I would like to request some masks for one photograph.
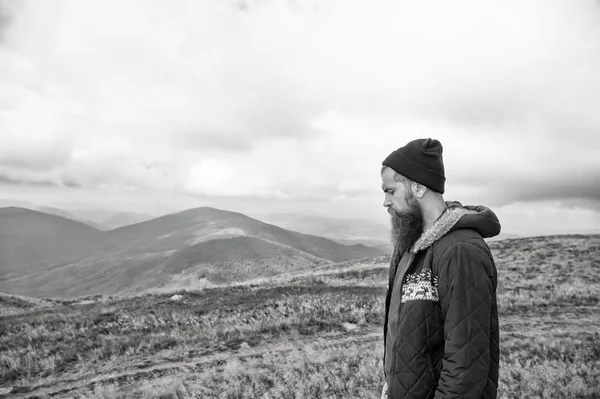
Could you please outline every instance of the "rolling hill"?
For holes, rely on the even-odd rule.
[[[18,207],[0,208],[0,280],[5,280],[13,276],[22,275],[38,270],[48,265],[74,260],[84,255],[89,244],[102,237],[101,231],[84,223],[76,221],[60,216]]]
[[[199,284],[231,282],[277,274],[294,270],[304,270],[324,264],[381,255],[379,250],[361,245],[344,245],[325,238],[299,233],[268,224],[239,213],[204,207],[191,209],[108,231],[99,231],[83,224],[52,215],[42,216],[34,211],[22,212],[23,219],[52,218],[57,224],[74,223],[87,230],[75,239],[68,239],[74,234],[64,234],[55,229],[60,245],[45,245],[44,250],[51,255],[44,260],[37,256],[33,261],[23,262],[23,245],[14,251],[10,266],[0,265],[4,274],[0,278],[0,291],[36,297],[64,297],[106,293],[128,292],[159,288],[191,279]],[[21,243],[29,242],[28,229],[22,226]],[[66,245],[63,241],[77,245]]]
[[[152,215],[133,212],[113,211],[109,210],[91,209],[72,209],[66,210],[53,207],[44,206],[24,205],[23,207],[43,212],[60,216],[85,223],[100,230],[110,230],[134,224],[154,218]]]
[[[143,222],[106,232],[106,249],[115,248],[132,250],[147,249],[156,251],[175,250],[194,245],[202,242],[241,236],[251,236],[274,242],[294,248],[320,258],[334,262],[378,255],[381,251],[362,245],[344,245],[322,237],[290,231],[274,225],[268,224],[240,213],[228,211],[207,207],[202,207],[171,214]],[[152,248],[147,248],[150,242]]]
[[[100,230],[105,230],[108,228],[101,224],[88,219],[83,218],[75,214],[59,208],[43,206],[44,207],[25,207],[27,208],[39,211],[44,213],[51,214],[64,217],[65,218],[81,222],[88,225]]]

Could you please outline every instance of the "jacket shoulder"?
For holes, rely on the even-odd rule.
[[[481,235],[476,230],[468,228],[459,228],[449,232],[440,238],[434,245],[433,259],[436,264],[448,249],[457,245],[465,248],[469,248],[476,252],[481,251],[491,258],[492,257],[491,250]]]

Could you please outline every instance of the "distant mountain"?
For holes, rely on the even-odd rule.
[[[36,270],[43,266],[60,262],[72,261],[85,254],[89,243],[102,237],[101,231],[84,223],[63,217],[20,207],[6,207],[0,209],[0,281],[15,275],[23,275]]]
[[[484,239],[489,242],[494,241],[499,241],[507,239],[511,239],[522,238],[524,237],[516,234],[500,233],[500,234],[494,237]]]
[[[340,243],[350,245],[357,244],[361,244],[382,249],[386,253],[391,246],[389,238],[389,225],[366,219],[354,218],[337,218],[331,217],[289,213],[260,214],[259,218],[263,221],[274,224],[287,229],[328,238]]]
[[[11,207],[20,207],[34,209],[35,207],[32,203],[24,201],[11,199],[0,199],[0,208]]]
[[[155,217],[147,214],[143,214],[132,212],[120,212],[115,214],[100,222],[101,225],[110,230],[146,221]]]
[[[386,254],[392,254],[393,252],[393,245],[390,240],[388,242],[384,244],[376,245],[373,247],[375,248]]]
[[[362,245],[344,245],[325,238],[295,232],[262,222],[239,213],[210,208],[195,208],[112,230],[102,232],[87,226],[94,233],[86,243],[87,234],[81,234],[77,251],[70,247],[63,251],[62,259],[73,251],[79,258],[70,262],[47,262],[33,266],[16,262],[21,275],[10,274],[9,278],[0,278],[0,291],[36,297],[44,296],[57,297],[74,296],[158,288],[184,276],[216,282],[240,281],[293,270],[306,269],[323,264],[382,255],[379,250]],[[25,241],[30,240],[25,232],[20,239]]]
[[[153,215],[128,211],[118,211],[98,209],[84,209],[78,208],[76,209],[70,209],[67,211],[62,211],[73,216],[76,220],[84,221],[103,230],[110,230],[137,223],[155,218],[157,215]]]
[[[17,207],[30,209],[45,213],[59,216],[84,223],[100,230],[109,230],[149,220],[156,217],[152,215],[133,212],[122,212],[106,210],[82,209],[67,210],[59,208],[47,206],[39,206],[32,203],[14,201],[12,200],[0,200],[0,205],[7,207]]]
[[[287,245],[321,258],[335,262],[373,255],[380,252],[364,245],[343,245],[326,238],[292,231],[248,217],[244,214],[207,207],[201,207],[188,210],[168,215],[140,223],[113,230],[109,235],[111,242],[126,243],[130,247],[156,240],[160,241],[159,247],[165,247],[171,249],[195,244],[202,241],[239,236],[253,236]]]
[[[80,217],[72,213],[62,209],[51,207],[44,206],[40,207],[27,208],[36,210],[44,213],[51,214],[64,217],[65,218],[81,222],[100,230],[106,230],[107,228],[103,225],[99,223]]]

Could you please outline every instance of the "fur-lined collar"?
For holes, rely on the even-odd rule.
[[[445,211],[421,236],[415,243],[409,252],[416,253],[429,247],[452,229],[452,228],[463,216],[468,215],[476,214],[476,211],[467,209],[459,206],[460,207],[448,207]]]

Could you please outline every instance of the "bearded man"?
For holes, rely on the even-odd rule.
[[[391,216],[394,250],[390,267],[389,287],[386,298],[384,332],[384,354],[383,358],[385,381],[381,398],[395,399],[404,398],[496,398],[499,366],[499,331],[497,307],[497,271],[491,251],[483,238],[496,236],[500,231],[499,219],[489,208],[482,206],[464,206],[459,202],[446,202],[443,198],[446,180],[442,155],[443,149],[438,139],[416,139],[394,151],[384,160],[381,172],[383,190],[385,194],[384,204]]]

